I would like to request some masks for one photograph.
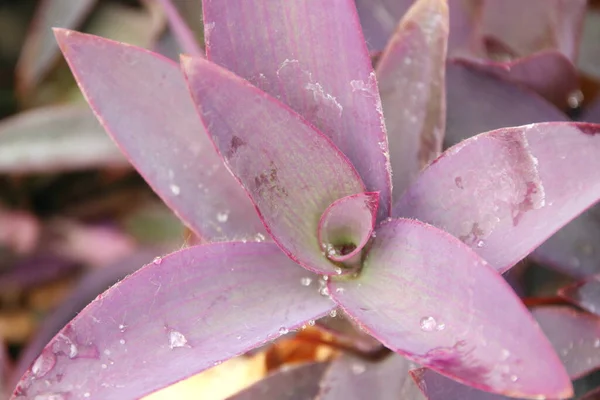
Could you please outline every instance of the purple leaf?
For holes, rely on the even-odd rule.
[[[17,399],[53,394],[73,398],[123,399],[138,398],[241,354],[328,312],[335,307],[328,298],[317,295],[315,288],[302,286],[301,279],[306,272],[299,268],[272,243],[217,243],[185,249],[154,261],[100,295],[54,337],[23,377],[15,392]]]
[[[284,8],[278,2],[222,0],[204,0],[205,35],[208,58],[239,75],[289,106],[332,140],[349,159],[359,172],[369,192],[380,192],[379,218],[389,217],[391,197],[391,181],[387,151],[387,141],[377,83],[352,0],[327,1],[310,4],[302,0],[287,0]]]
[[[568,96],[579,88],[577,70],[570,60],[563,54],[554,50],[549,50],[536,53],[530,56],[506,62],[472,61],[479,64],[481,70],[504,78],[533,90],[546,99],[562,109],[568,107]]]
[[[533,315],[552,344],[572,379],[576,379],[600,368],[600,319],[596,316],[564,306],[542,306],[532,309]]]
[[[595,205],[569,223],[544,242],[531,254],[531,258],[539,263],[575,278],[581,279],[600,272],[600,205]]]
[[[192,56],[203,57],[204,53],[190,28],[183,19],[180,12],[174,4],[173,0],[157,0],[163,8],[169,22],[170,27],[174,34],[182,50]],[[200,13],[200,6],[197,11]],[[196,18],[200,18],[199,14]]]
[[[75,2],[71,0],[45,0],[39,2],[29,33],[23,46],[16,73],[18,78],[19,89],[22,93],[26,93],[42,80],[44,76],[50,69],[60,53],[53,36],[51,28],[55,26],[66,28],[75,28],[83,21],[94,6],[97,0],[82,0]]]
[[[482,70],[476,62],[464,60],[457,60],[448,62],[446,71],[447,93],[447,116],[445,137],[447,145],[452,145],[480,133],[509,126],[517,126],[536,122],[559,121],[565,121],[569,119],[553,105],[526,88],[520,86],[503,78],[495,76]]]
[[[127,275],[132,273],[145,263],[153,259],[150,251],[140,251],[114,263],[92,271],[86,274],[59,307],[43,319],[35,334],[23,351],[20,356],[12,377],[12,388],[16,385],[20,377],[40,354],[48,342],[73,318],[98,295]]]
[[[204,130],[194,108],[182,74],[177,65],[166,59],[142,49],[88,35],[59,29],[55,35],[83,92],[99,120],[137,169],[170,208],[200,236],[207,240],[215,240],[231,238],[263,237],[264,229],[244,191],[226,169]]]
[[[585,13],[587,0],[529,0],[525,2],[518,0],[486,0],[481,18],[480,35],[484,37],[491,37],[497,40],[513,51],[519,56],[526,56],[542,50],[556,49],[560,51],[572,61],[576,58],[583,17]]]
[[[362,253],[363,248],[371,237],[375,224],[379,198],[378,193],[361,193],[342,198],[333,202],[322,215],[318,227],[318,239],[322,249],[328,258],[337,262],[347,261]]]
[[[323,378],[317,400],[351,400],[376,399],[380,400],[415,399],[406,395],[407,386],[410,386],[408,371],[411,366],[410,362],[403,357],[392,353],[385,361],[371,362],[348,356],[341,356],[331,363]]]
[[[241,78],[209,61],[184,57],[182,63],[191,92],[207,130],[230,169],[250,195],[269,233],[289,256],[310,270],[333,274],[336,266],[324,256],[316,234],[320,217],[331,203],[345,196],[364,192],[364,186],[352,165],[327,137],[316,130],[290,109]]]
[[[569,397],[572,393],[571,384],[560,361],[527,310],[503,278],[469,248],[447,233],[417,221],[398,219],[383,225],[377,230],[369,253],[364,262],[360,279],[344,281],[330,280],[329,289],[334,300],[352,317],[389,348],[460,382],[466,383],[476,388],[506,395],[530,397],[540,396]]]
[[[563,288],[559,291],[559,295],[574,304],[589,312],[600,316],[600,275],[589,276],[585,281],[581,281]]]
[[[461,384],[435,372],[429,369],[423,368],[410,371],[411,376],[422,390],[428,400],[447,400],[451,399],[456,400],[510,400],[510,398],[505,396],[486,392]]]
[[[377,75],[389,139],[389,150],[393,175],[394,201],[396,201],[418,174],[421,169],[439,155],[442,149],[443,135],[445,127],[445,63],[448,34],[448,7],[445,0],[419,0],[406,14],[378,62]]]
[[[114,166],[121,167],[128,164],[118,149],[106,135],[88,107],[77,105],[67,105],[39,108],[21,113],[0,123],[0,171],[4,173],[52,173],[94,167]]]
[[[328,365],[327,363],[307,363],[282,369],[263,379],[255,384],[235,395],[228,398],[228,400],[256,400],[261,399],[284,400],[302,400],[313,399],[318,393],[320,380]]]
[[[476,136],[449,149],[425,170],[395,206],[393,215],[416,219],[431,224],[452,234],[470,246],[499,272],[506,271],[563,226],[600,199],[600,156],[600,125],[569,123],[542,123],[493,131]]]

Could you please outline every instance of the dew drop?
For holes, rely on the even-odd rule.
[[[79,350],[76,344],[72,343],[69,346],[69,352],[68,357],[71,359],[76,358],[79,353]]]
[[[105,363],[101,364],[101,368],[103,369],[107,369],[108,368],[107,364],[103,364]]]
[[[179,186],[174,184],[170,184],[170,189],[173,195],[178,196],[180,194],[181,190]]]
[[[483,240],[479,240],[478,242],[477,240],[476,247],[480,248],[484,247],[484,243],[485,244]]]
[[[39,378],[44,376],[51,371],[56,363],[56,358],[55,354],[47,350],[45,350],[36,360],[33,365],[31,369],[33,375]]]
[[[336,288],[335,292],[338,293],[343,293],[345,289],[341,287],[337,287],[339,288]]]
[[[160,265],[162,262],[162,258],[160,257],[155,257],[153,261],[153,264],[158,265]],[[120,328],[124,325],[120,325],[119,328],[122,329]],[[123,328],[122,331],[124,330]]]
[[[240,335],[236,336],[237,341],[238,340],[241,340],[243,338],[241,337],[243,336]]]
[[[312,278],[308,277],[303,277],[302,279],[301,277],[301,282],[302,286],[310,286],[310,285],[312,282]]]
[[[315,324],[315,320],[309,320],[308,323],[309,326],[314,326]]]
[[[581,90],[575,90],[568,95],[567,102],[570,108],[578,108],[581,104],[584,99],[584,96]]]
[[[510,378],[511,381],[514,382],[518,381],[518,379],[519,379],[517,375],[511,375]]]
[[[289,333],[289,329],[285,327],[280,327],[278,331],[279,335],[284,335],[288,333]]]
[[[257,235],[256,233],[254,240],[257,242],[263,242],[265,240],[265,236],[263,234],[259,233]]]
[[[185,336],[181,333],[177,331],[173,330],[172,330],[170,331],[169,332],[169,346],[171,349],[185,347],[187,344],[187,340]]]
[[[223,223],[227,222],[229,215],[229,211],[225,211],[223,212],[218,212],[217,215],[217,221],[221,223]]]
[[[118,328],[119,328],[120,332],[125,332],[125,331],[127,327],[126,325],[122,324],[120,324]]]
[[[429,332],[433,331],[436,327],[437,323],[434,317],[428,316],[427,317],[423,317],[420,321],[420,326],[423,331]]]
[[[358,375],[359,375],[365,372],[366,368],[365,364],[355,363],[351,366],[353,374]]]
[[[445,323],[438,323],[436,327],[436,330],[439,331],[443,331],[446,327]]]
[[[339,267],[335,267],[334,269],[336,273],[336,274],[341,275],[342,271],[343,270]]]
[[[120,339],[119,343],[122,345],[123,345],[127,342],[123,339]]]
[[[335,310],[331,310],[329,314],[331,318],[332,317],[336,317],[337,315],[337,310],[333,309]]]
[[[111,353],[110,350],[106,349],[103,351],[104,355],[109,356],[110,356]]]
[[[319,289],[319,291],[320,295],[325,296],[329,296],[329,290],[327,286],[324,286]]]

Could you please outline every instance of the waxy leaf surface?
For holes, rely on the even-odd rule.
[[[229,238],[252,238],[256,235],[264,235],[264,229],[247,195],[227,170],[205,131],[193,105],[182,74],[177,65],[169,60],[139,48],[84,34],[63,30],[56,30],[57,39],[80,87],[99,120],[131,162],[162,199],[189,226],[200,236],[207,240],[221,240]]]
[[[410,385],[408,371],[412,365],[408,360],[398,354],[391,354],[384,360],[372,362],[349,356],[341,356],[330,364],[321,382],[318,400],[359,400],[372,398],[381,400],[414,399],[414,397],[407,397],[407,390],[410,390]]]
[[[416,219],[433,225],[452,234],[471,247],[498,271],[503,272],[510,268],[559,229],[600,199],[600,157],[600,125],[569,123],[542,123],[518,127],[501,129],[476,136],[449,149],[425,170],[395,206],[393,215]]]
[[[292,110],[244,80],[214,63],[201,59],[182,58],[182,63],[192,95],[197,105],[199,113],[218,150],[226,161],[228,167],[248,192],[261,216],[269,233],[289,256],[310,270],[332,274],[335,267],[325,256],[317,237],[318,224],[322,214],[332,202],[346,196],[364,192],[364,185],[348,160],[327,137],[317,131]]]
[[[369,191],[380,192],[379,218],[388,217],[391,203],[391,181],[385,129],[376,77],[363,38],[355,8],[352,0],[327,1],[311,3],[301,0],[287,0],[284,8],[279,2],[223,0],[205,0],[203,4],[207,58],[227,68],[289,106],[332,140],[355,166]]]
[[[313,399],[317,394],[319,390],[319,383],[328,366],[328,363],[308,363],[295,366],[287,367],[281,369],[277,371],[253,385],[237,394],[228,398],[228,400],[257,400],[261,399],[286,400],[302,400]]]
[[[377,75],[388,134],[390,157],[393,174],[394,201],[398,199],[424,166],[437,157],[441,152],[446,119],[445,88],[444,78],[448,32],[448,6],[444,0],[419,0],[407,13],[382,55],[377,65]]]
[[[453,145],[480,133],[507,127],[539,122],[556,121],[567,121],[567,117],[553,105],[532,91],[508,80],[485,71],[476,62],[464,60],[448,61],[446,73],[447,92],[447,113],[445,141],[447,147]]]
[[[541,306],[533,309],[532,313],[535,318],[555,349],[572,379],[576,379],[600,368],[600,317],[579,311],[566,306]]]
[[[354,280],[330,280],[329,288],[332,297],[345,311],[387,347],[445,375],[474,387],[501,394],[534,398],[538,396],[567,397],[572,393],[571,383],[558,358],[527,310],[503,278],[470,249],[454,237],[440,230],[417,221],[398,219],[382,225],[377,231],[359,278]]]
[[[379,198],[377,193],[362,193],[341,198],[332,203],[325,211],[321,217],[318,228],[318,238],[322,249],[331,260],[341,262],[346,261],[359,254],[370,238],[375,226],[377,207]]]
[[[129,399],[141,397],[247,351],[330,311],[334,305],[328,298],[318,295],[315,287],[301,285],[301,279],[306,273],[285,256],[274,243],[216,243],[187,249],[155,260],[100,295],[54,337],[23,377],[16,390],[14,399],[32,399],[38,396],[54,394],[69,398]]]
[[[559,291],[559,295],[572,303],[593,314],[600,316],[600,275],[594,275],[585,280],[568,286],[563,288]]]
[[[128,165],[127,161],[99,124],[91,111],[84,105],[67,105],[41,108],[21,113],[0,123],[0,170],[4,173],[49,173],[94,167],[122,167]]]

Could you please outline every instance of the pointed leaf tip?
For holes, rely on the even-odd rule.
[[[358,278],[351,280],[329,278],[329,291],[333,299],[353,318],[387,347],[447,376],[477,388],[501,394],[531,398],[559,398],[572,390],[570,379],[559,359],[528,311],[503,278],[467,246],[446,232],[414,220],[397,219],[379,226]]]
[[[255,87],[250,82],[207,60],[196,58],[188,61],[183,65],[191,93],[201,118],[214,143],[230,169],[250,196],[260,214],[267,230],[273,238],[290,257],[309,270],[327,274],[335,274],[336,266],[323,255],[317,236],[319,219],[330,204],[344,196],[365,192],[364,185],[350,162],[335,146],[330,139],[305,122],[302,117],[276,99]]]

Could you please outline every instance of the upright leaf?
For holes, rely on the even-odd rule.
[[[205,132],[193,106],[182,74],[177,65],[166,59],[142,49],[84,34],[63,30],[56,30],[56,35],[63,52],[82,90],[100,122],[136,168],[171,209],[200,236],[207,240],[221,240],[229,238],[251,238],[259,234],[264,238],[264,230],[246,194],[227,170]]]
[[[433,225],[452,234],[470,246],[498,271],[506,271],[559,229],[600,199],[600,156],[600,125],[569,123],[542,123],[497,130],[476,136],[449,149],[426,169],[395,206],[395,215],[419,220]]]
[[[377,75],[388,133],[390,157],[393,174],[394,202],[398,199],[424,166],[437,157],[441,152],[446,119],[445,68],[449,21],[448,16],[448,6],[446,0],[418,0],[405,15],[382,55],[377,65]]]
[[[346,312],[386,346],[435,371],[479,389],[516,397],[537,398],[544,396],[562,398],[572,395],[571,383],[560,361],[525,307],[503,278],[469,248],[447,233],[417,221],[397,219],[379,227],[359,277],[355,279],[331,279],[329,286],[331,296]]]
[[[54,395],[69,398],[129,399],[138,398],[241,354],[328,312],[334,304],[326,298],[317,294],[315,288],[302,286],[301,279],[306,273],[292,262],[273,243],[217,243],[185,249],[154,261],[100,295],[56,335],[22,378],[15,392],[15,399]]]
[[[368,191],[380,192],[379,218],[389,216],[391,193],[388,147],[377,82],[365,44],[352,0],[307,2],[302,0],[287,0],[283,8],[279,2],[252,0],[241,2],[235,0],[204,0],[204,16],[207,57],[244,78],[289,106],[331,139],[348,157],[360,174]]]
[[[333,274],[336,266],[325,257],[317,237],[318,224],[322,214],[332,202],[346,196],[364,192],[364,185],[348,160],[333,144],[328,138],[308,124],[296,113],[246,81],[213,63],[202,59],[183,58],[182,62],[191,92],[207,130],[230,169],[251,197],[267,229],[274,239],[289,256],[310,270]]]

